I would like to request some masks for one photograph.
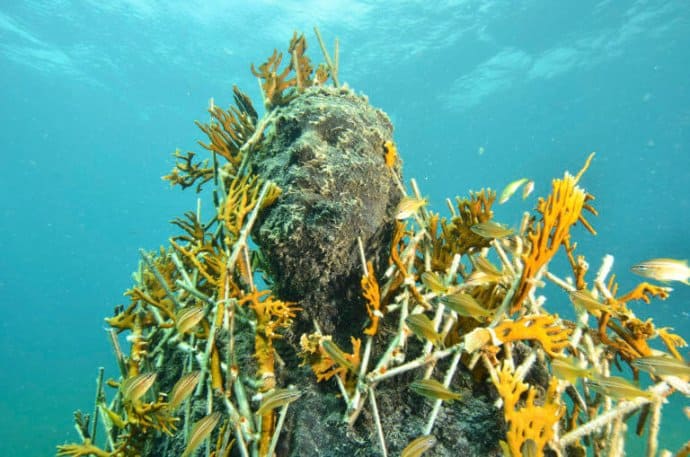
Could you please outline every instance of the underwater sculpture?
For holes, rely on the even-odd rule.
[[[450,203],[448,218],[428,209],[414,182],[408,192],[401,183],[401,167],[387,116],[338,82],[338,47],[332,60],[316,31],[326,62],[315,69],[307,56],[305,36],[293,35],[282,70],[283,54],[275,50],[267,62],[251,70],[261,81],[266,113],[261,119],[247,96],[234,87],[234,106],[227,110],[211,104],[209,124],[197,124],[207,136],[211,158],[199,160],[194,152],[176,153],[179,162],[165,179],[183,188],[213,186],[213,211],[207,216],[199,208],[172,222],[182,231],[170,239],[170,247],[144,253],[126,306],[118,306],[107,320],[120,373],[106,381],[100,369],[94,414],[74,413],[82,443],[58,445],[58,456],[329,456],[582,455],[619,456],[625,444],[627,425],[636,414],[638,434],[647,427],[647,455],[655,455],[663,399],[675,392],[689,396],[687,365],[677,348],[687,345],[682,337],[634,316],[627,303],[668,297],[669,289],[646,282],[621,295],[611,273],[613,258],[607,255],[593,279],[584,257],[576,254],[571,229],[594,231],[584,213],[597,214],[591,204],[593,197],[577,184],[591,162],[591,155],[579,173],[553,180],[552,189],[514,234],[493,220],[494,193],[486,189]],[[576,321],[560,319],[537,292],[547,280],[562,290],[549,299],[574,305]],[[613,374],[613,366],[629,366],[635,377],[647,376],[653,385],[645,390]],[[572,272],[561,276],[547,267],[559,251],[567,256]],[[668,352],[653,351],[647,341],[659,337]],[[126,334],[130,346],[123,352],[117,335]],[[690,441],[678,454],[690,454]]]

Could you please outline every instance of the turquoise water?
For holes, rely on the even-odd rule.
[[[116,373],[102,320],[122,298],[138,261],[137,248],[153,249],[165,243],[172,229],[167,221],[196,205],[195,195],[172,190],[159,178],[171,170],[175,148],[197,150],[201,134],[191,121],[208,119],[204,109],[212,96],[218,105],[229,106],[233,83],[258,100],[257,83],[247,66],[264,61],[274,48],[285,49],[294,29],[306,31],[313,60],[321,59],[311,28],[317,24],[330,44],[336,35],[340,39],[341,80],[369,96],[372,103],[388,112],[396,126],[395,137],[409,178],[414,176],[434,207],[444,210],[444,199],[489,186],[498,190],[520,176],[536,180],[535,194],[523,203],[518,197],[497,208],[496,218],[512,226],[564,170],[577,171],[592,150],[598,154],[581,183],[595,196],[600,217],[590,219],[599,233],[595,239],[576,229],[580,249],[595,268],[607,252],[616,255],[615,269],[624,290],[636,283],[628,268],[637,261],[655,257],[690,258],[690,54],[690,4],[684,1],[589,2],[505,1],[402,2],[383,7],[383,2],[341,1],[263,2],[121,0],[64,2],[2,2],[0,9],[0,253],[0,441],[4,456],[51,456],[56,443],[75,440],[71,411],[92,408],[97,367],[105,365],[108,375]],[[690,339],[690,287],[678,283],[670,300],[632,306],[639,316],[649,316]],[[690,437],[688,420],[679,411],[690,403],[675,394],[662,423],[661,446],[675,450]],[[638,445],[628,455],[641,455]],[[554,311],[562,304],[547,303]]]

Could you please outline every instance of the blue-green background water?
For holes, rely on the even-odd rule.
[[[232,83],[259,99],[257,85],[247,66],[264,61],[274,48],[285,49],[294,29],[306,31],[313,60],[322,60],[311,27],[318,25],[331,46],[336,35],[340,40],[341,78],[391,115],[407,178],[415,177],[436,208],[445,211],[444,199],[486,187],[497,189],[522,176],[536,180],[536,192],[524,203],[518,197],[497,208],[496,218],[513,226],[564,170],[577,171],[592,150],[598,154],[581,183],[596,196],[600,217],[590,219],[600,234],[594,239],[578,228],[573,233],[595,269],[603,255],[612,252],[623,289],[636,283],[628,268],[635,262],[654,257],[690,257],[690,4],[685,1],[439,1],[369,2],[353,0],[253,1],[54,0],[52,2],[0,2],[0,322],[0,453],[9,456],[51,456],[57,443],[75,440],[71,415],[75,408],[91,410],[97,366],[105,365],[109,376],[115,375],[112,353],[105,336],[103,318],[120,302],[138,261],[137,248],[153,249],[164,243],[173,230],[168,221],[195,206],[195,194],[172,189],[159,178],[172,168],[175,148],[200,150],[195,141],[203,136],[191,121],[208,119],[205,109],[212,96],[220,106],[230,105]],[[649,316],[690,339],[690,287],[677,283],[672,297],[664,302],[632,305],[639,316]],[[679,410],[689,402],[675,395],[662,422],[662,446],[675,450],[688,438],[689,423]],[[555,311],[566,305],[557,299],[546,304]],[[628,455],[640,455],[639,445]]]

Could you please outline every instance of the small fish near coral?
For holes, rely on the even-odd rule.
[[[657,258],[638,263],[630,268],[633,272],[641,276],[665,282],[674,281],[681,282],[690,286],[690,267],[688,267],[687,260],[679,260],[668,258]]]

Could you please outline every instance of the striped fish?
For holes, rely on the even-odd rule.
[[[435,400],[438,399],[451,402],[455,400],[459,400],[462,396],[460,393],[454,392],[449,389],[440,382],[433,379],[426,379],[424,380],[419,380],[415,381],[410,384],[410,389],[419,394]]]
[[[193,391],[197,385],[200,377],[200,371],[194,371],[184,375],[177,381],[172,390],[169,397],[169,409],[174,410],[181,405],[184,401]]]
[[[204,318],[205,312],[204,307],[200,306],[189,306],[181,309],[176,315],[176,327],[179,333],[184,334],[188,333],[191,330]]]
[[[353,372],[355,371],[353,364],[346,358],[346,354],[338,347],[336,343],[329,339],[325,339],[321,341],[321,345],[328,356],[338,364],[343,367],[344,367]]]
[[[120,390],[125,401],[129,401],[133,402],[139,400],[151,387],[155,381],[157,376],[156,372],[150,372],[137,375],[124,380],[120,385]]]
[[[431,448],[436,445],[437,439],[432,435],[424,435],[409,443],[403,450],[400,455],[400,457],[418,457]]]
[[[405,321],[406,324],[413,333],[422,340],[427,340],[432,342],[436,346],[442,346],[443,342],[443,338],[441,336],[434,328],[432,321],[424,314],[415,314],[407,317]]]
[[[297,388],[288,388],[284,389],[276,389],[264,395],[260,405],[256,413],[259,417],[267,412],[290,403],[298,399],[302,393]]]
[[[181,456],[182,457],[189,457],[202,443],[211,433],[219,421],[221,416],[221,412],[216,412],[204,417],[195,423],[192,428],[187,445]]]

